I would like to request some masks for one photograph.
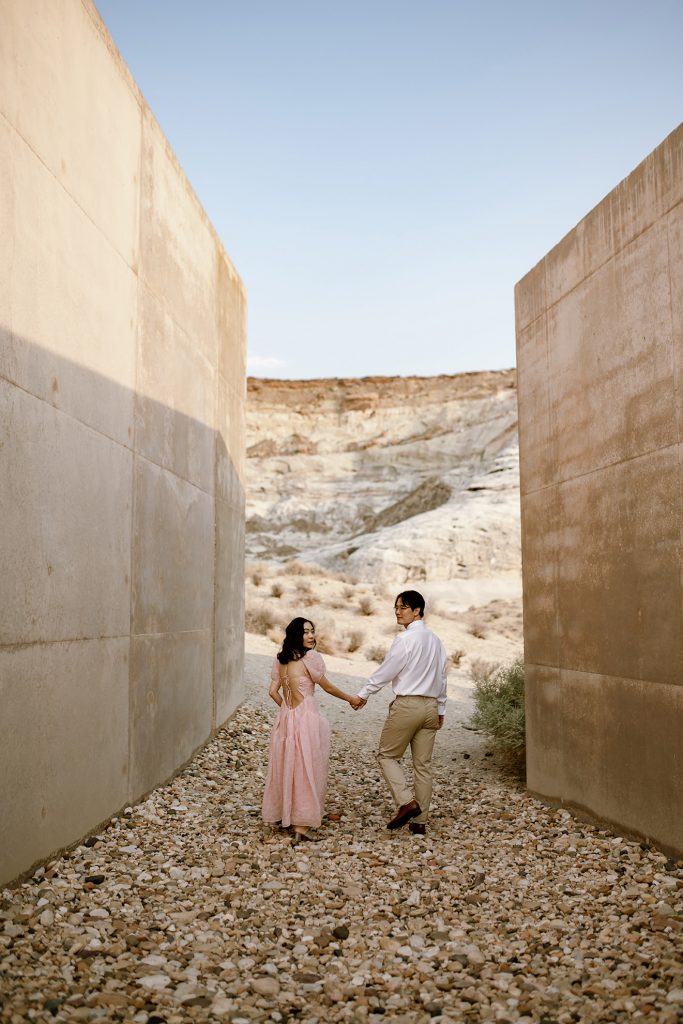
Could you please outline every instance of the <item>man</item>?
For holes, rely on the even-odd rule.
[[[387,829],[397,829],[410,822],[410,832],[425,836],[432,789],[431,761],[436,732],[442,727],[445,713],[447,688],[447,659],[444,646],[435,634],[427,629],[423,621],[425,602],[421,594],[411,589],[398,594],[394,607],[397,622],[405,631],[397,636],[382,664],[358,692],[364,706],[370,696],[391,681],[395,696],[379,740],[378,760],[397,807],[397,812],[387,825]],[[400,761],[410,743],[414,774],[414,793],[409,789]]]

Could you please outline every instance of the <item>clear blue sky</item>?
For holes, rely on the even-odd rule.
[[[250,372],[259,376],[301,377],[448,373],[515,365],[513,284],[683,120],[683,0],[469,0],[131,0],[95,0],[99,10],[248,288]]]

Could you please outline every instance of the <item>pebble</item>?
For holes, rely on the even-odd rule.
[[[515,1024],[633,1024],[679,1024],[683,1009],[683,865],[652,848],[579,821],[532,798],[503,766],[466,743],[476,756],[465,759],[454,728],[449,750],[442,739],[435,758],[435,797],[426,837],[418,843],[406,829],[390,834],[385,827],[392,810],[373,755],[382,717],[365,708],[361,739],[351,744],[340,728],[333,735],[327,819],[320,828],[321,841],[302,852],[288,834],[260,822],[259,811],[272,713],[260,688],[178,777],[109,821],[97,835],[38,869],[30,879],[0,892],[0,974],[3,988],[0,1021],[98,1021],[143,1024],[188,1024],[193,1021],[267,1022],[424,1024],[428,1021]]]

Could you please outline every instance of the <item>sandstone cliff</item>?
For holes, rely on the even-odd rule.
[[[463,607],[521,593],[516,391],[514,370],[421,378],[377,378],[295,381],[249,379],[247,415],[248,461],[247,558],[272,562],[294,558],[392,588],[415,582],[445,603]]]

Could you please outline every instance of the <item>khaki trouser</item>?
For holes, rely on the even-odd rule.
[[[397,808],[415,799],[419,803],[422,813],[413,820],[418,823],[426,823],[430,804],[432,787],[431,760],[438,724],[437,698],[417,696],[397,696],[389,706],[389,713],[381,733],[377,758],[382,771],[390,789]],[[414,778],[414,795],[408,787],[400,761],[407,747],[410,743]]]

